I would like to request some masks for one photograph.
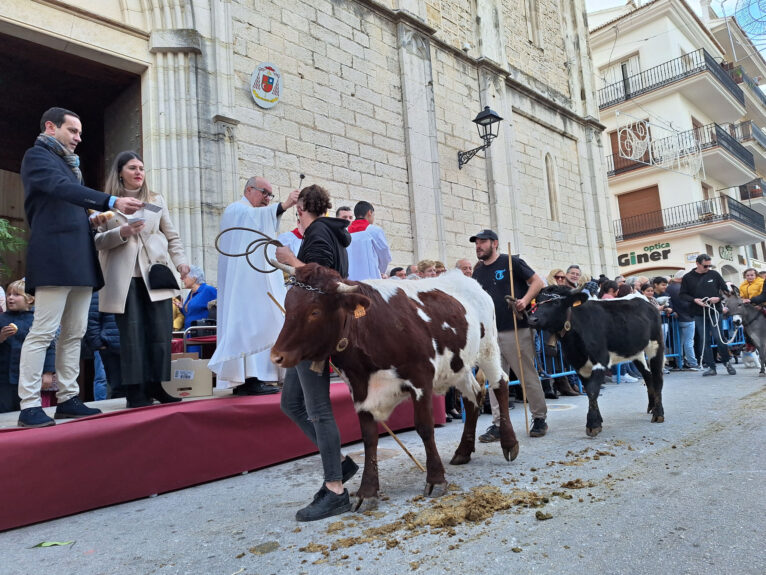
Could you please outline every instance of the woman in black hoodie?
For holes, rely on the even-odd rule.
[[[310,504],[296,513],[297,521],[313,521],[349,511],[351,507],[348,491],[341,485],[350,479],[359,468],[350,457],[341,458],[340,436],[332,410],[330,398],[329,369],[327,362],[322,373],[311,371],[311,361],[303,361],[294,368],[288,368],[282,391],[281,408],[319,449],[324,471],[324,482]],[[352,239],[347,229],[349,221],[337,218],[322,216],[332,207],[328,192],[320,186],[313,185],[301,190],[296,207],[299,219],[305,230],[302,245],[296,257],[287,247],[277,248],[277,259],[282,263],[295,267],[300,267],[308,263],[316,263],[335,270],[344,278],[348,276],[348,260],[346,250]]]

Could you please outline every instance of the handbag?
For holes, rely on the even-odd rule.
[[[148,276],[148,286],[150,290],[161,289],[166,289],[179,290],[180,287],[176,278],[171,269],[166,265],[160,263],[156,263],[151,265]]]
[[[168,265],[161,263],[151,263],[148,275],[148,288],[151,290],[164,289],[179,290],[181,289],[175,275]],[[142,245],[147,257],[151,261],[148,251],[144,242],[142,240]]]

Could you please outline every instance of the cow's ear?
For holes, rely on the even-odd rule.
[[[361,294],[353,293],[345,293],[340,298],[341,305],[346,311],[358,313],[358,309],[360,306],[364,310],[370,307],[371,301],[368,297]]]
[[[573,300],[572,307],[576,307],[587,301],[590,297],[588,292],[584,291],[578,293],[573,296]]]

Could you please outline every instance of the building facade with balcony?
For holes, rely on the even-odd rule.
[[[766,233],[762,178],[766,179],[766,96],[759,87],[759,78],[766,78],[766,64],[733,19],[717,18],[705,0],[654,0],[637,5],[633,3],[589,14],[590,37],[601,122],[606,126],[605,158],[620,272],[626,275],[660,275],[691,268],[698,253],[710,253],[714,263],[726,280],[740,282],[741,272],[750,266],[766,270]],[[738,37],[729,39],[728,30],[736,26]],[[733,54],[737,43],[750,47]]]

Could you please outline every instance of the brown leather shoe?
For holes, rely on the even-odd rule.
[[[580,394],[571,387],[567,379],[563,377],[559,377],[555,379],[555,387],[559,394],[565,396],[579,396]]]

